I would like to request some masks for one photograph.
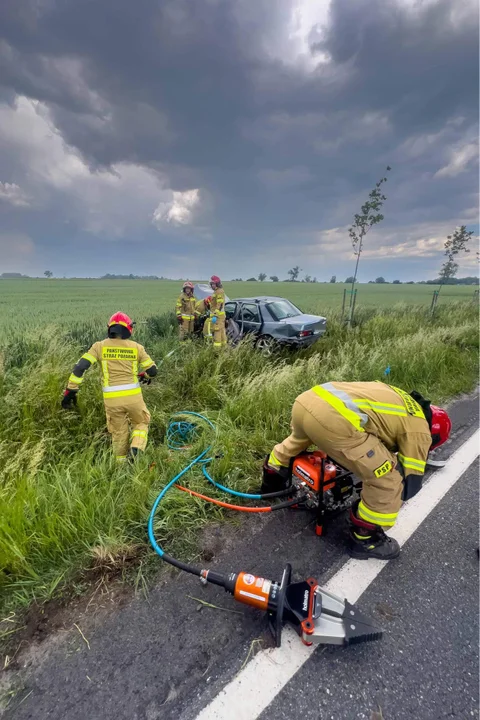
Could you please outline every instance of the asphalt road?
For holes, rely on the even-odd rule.
[[[390,563],[369,588],[357,604],[388,630],[380,643],[349,648],[319,650],[296,674],[261,717],[274,713],[277,718],[396,720],[418,718],[427,719],[478,717],[478,557],[478,469],[469,469],[406,544],[400,560]],[[4,715],[11,720],[190,720],[241,670],[253,640],[260,638],[264,647],[270,642],[263,614],[239,605],[217,588],[201,586],[195,578],[183,574],[167,573],[146,599],[139,597],[110,615],[93,615],[77,620],[90,644],[89,648],[74,627],[49,643],[49,652],[31,652],[21,673],[10,678],[13,686],[22,687]],[[322,584],[348,559],[344,552],[344,525],[339,518],[322,539],[315,538],[310,515],[283,511],[265,518],[247,518],[240,526],[214,529],[205,542],[215,556],[211,564],[224,571],[244,570],[278,579],[286,560],[293,564],[295,580],[313,574]],[[478,398],[468,398],[451,407],[455,435],[436,457],[448,457],[478,426]],[[203,607],[187,596],[201,598],[236,613]]]

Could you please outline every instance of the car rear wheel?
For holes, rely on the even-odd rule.
[[[276,343],[274,339],[270,336],[266,335],[262,335],[255,341],[255,348],[260,351],[264,355],[272,355],[275,351],[276,347]]]

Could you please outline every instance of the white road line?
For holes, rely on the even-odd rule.
[[[297,635],[288,626],[282,634],[282,647],[259,652],[249,664],[201,711],[196,720],[227,720],[233,717],[237,720],[255,720],[311,656],[316,649],[304,646]],[[450,489],[479,455],[480,431],[478,431],[455,452],[444,467],[435,472],[419,493],[402,507],[397,525],[389,533],[402,545],[407,541]],[[365,561],[349,559],[324,587],[328,590],[355,603],[386,565],[384,561],[373,560]]]

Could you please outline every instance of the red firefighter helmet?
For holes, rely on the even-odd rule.
[[[192,290],[192,291],[194,290],[194,286],[192,282],[188,281],[185,281],[183,285],[183,290],[185,290],[185,288],[188,288]]]
[[[221,281],[219,277],[213,274],[210,280],[210,284],[221,285]]]
[[[445,410],[434,405],[430,405],[432,416],[431,426],[432,444],[430,449],[432,450],[446,442],[450,435],[452,424],[449,416]]]
[[[133,331],[134,322],[131,319],[126,313],[121,312],[117,312],[112,315],[108,322],[108,328],[109,328],[115,325],[120,325],[124,327],[128,330],[131,335]]]

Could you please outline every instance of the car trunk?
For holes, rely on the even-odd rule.
[[[325,333],[326,327],[326,318],[307,314],[300,314],[300,315],[284,319],[279,321],[281,325],[286,325],[285,329],[289,331],[288,336],[299,336],[299,334],[303,332],[308,333],[308,336],[319,336]]]

